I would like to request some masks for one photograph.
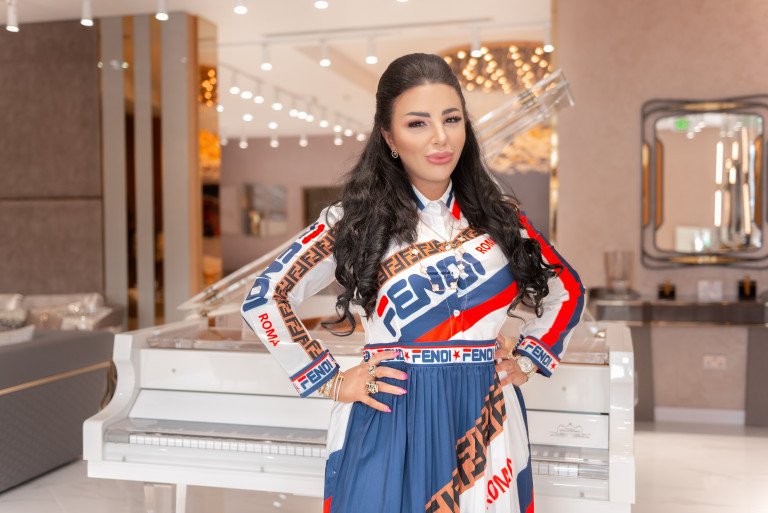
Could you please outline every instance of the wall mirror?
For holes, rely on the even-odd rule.
[[[261,237],[268,237],[287,234],[287,220],[288,212],[286,187],[282,185],[276,185],[257,183],[248,183],[243,185],[243,206],[242,211],[243,233],[250,236]]]
[[[662,267],[703,264],[761,268],[768,267],[768,245],[765,241],[766,161],[764,154],[766,137],[765,116],[768,111],[768,96],[752,96],[713,101],[653,100],[644,104],[642,111],[642,225],[641,230],[642,262],[648,267]]]

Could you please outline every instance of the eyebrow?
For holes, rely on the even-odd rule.
[[[429,118],[431,117],[429,113],[425,112],[410,112],[406,114],[405,115],[405,116],[409,115],[413,115],[423,117]],[[446,115],[447,114],[455,111],[459,111],[459,109],[454,107],[454,108],[445,109],[442,113],[442,115]]]

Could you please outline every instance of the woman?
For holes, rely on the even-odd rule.
[[[300,395],[314,394],[335,399],[329,432],[324,511],[336,513],[494,512],[533,512],[533,492],[524,402],[519,388],[534,372],[549,376],[556,366],[583,308],[583,289],[577,275],[531,225],[512,199],[504,195],[485,170],[458,80],[440,56],[411,53],[392,62],[379,80],[374,127],[360,158],[346,179],[340,203],[324,209],[318,221],[260,275],[242,307],[243,316],[286,370]],[[365,311],[366,344],[362,363],[343,372],[319,340],[313,339],[293,313],[291,303],[305,299],[335,279],[344,289],[337,302],[338,324],[355,325],[349,304],[359,304]],[[520,302],[534,308],[538,316],[525,324],[513,353],[498,333],[505,319]]]

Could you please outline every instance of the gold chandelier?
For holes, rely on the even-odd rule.
[[[199,66],[199,76],[200,86],[198,92],[198,102],[199,102],[207,107],[211,107],[216,104],[218,100],[217,95],[217,74],[215,68],[207,66]]]
[[[538,81],[546,77],[552,70],[551,53],[544,50],[542,42],[498,42],[484,45],[472,55],[471,49],[466,46],[454,48],[443,53],[443,57],[453,70],[459,79],[461,86],[468,91],[479,90],[485,93],[498,92],[510,94],[518,92],[525,88],[529,88]]]

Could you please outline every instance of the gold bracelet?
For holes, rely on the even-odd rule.
[[[335,376],[326,381],[318,390],[318,393],[322,396],[327,398],[331,398],[331,389],[333,385]]]
[[[338,402],[341,386],[343,382],[344,378],[344,375],[339,371],[336,376],[335,383],[334,395],[333,400],[336,402]]]

